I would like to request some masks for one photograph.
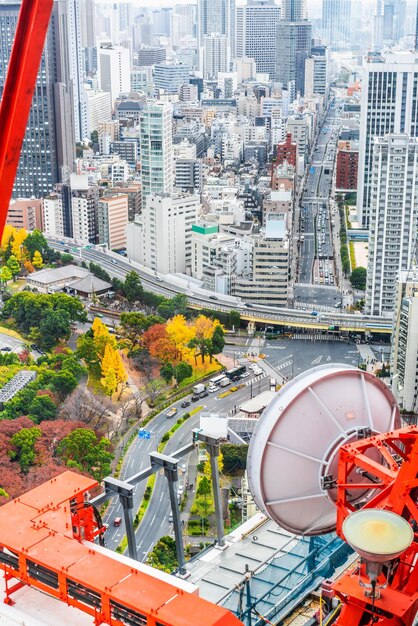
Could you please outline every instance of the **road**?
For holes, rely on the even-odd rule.
[[[331,311],[323,314],[321,318],[313,319],[309,312],[298,309],[279,308],[259,305],[246,306],[231,297],[217,294],[217,301],[210,300],[209,296],[213,294],[202,289],[193,288],[194,292],[193,296],[188,296],[189,303],[193,306],[226,312],[233,310],[239,310],[243,319],[292,327],[325,329],[330,325],[337,325],[343,330],[352,330],[360,332],[371,329],[377,332],[391,332],[391,325],[387,319],[376,316],[355,315],[348,313],[339,313]],[[171,277],[156,277],[154,273],[128,261],[122,256],[96,249],[83,249],[83,244],[69,244],[48,238],[48,242],[55,248],[62,251],[70,245],[77,245],[78,252],[78,258],[98,264],[112,276],[124,279],[128,272],[134,270],[139,274],[144,285],[145,289],[171,297],[176,293],[185,293],[190,290],[186,287],[175,285]],[[331,301],[339,294],[335,289],[333,293],[328,290],[318,290],[318,296],[322,302],[323,297]],[[301,291],[297,290],[298,302],[302,303],[308,297],[305,290],[313,287],[309,285],[301,285]]]
[[[300,201],[301,207],[299,231],[303,239],[300,244],[299,270],[298,283],[294,287],[294,295],[297,306],[301,307],[311,304],[317,304],[323,307],[334,307],[336,300],[341,301],[341,296],[335,286],[335,275],[333,259],[335,254],[334,250],[332,232],[332,219],[329,200],[331,192],[333,171],[336,155],[336,146],[338,139],[338,133],[341,123],[334,108],[329,108],[315,145],[308,175]],[[320,289],[321,284],[333,287],[332,291]]]
[[[204,406],[203,410],[218,412],[225,414],[233,409],[251,396],[264,390],[269,387],[269,379],[267,375],[255,377],[253,375],[245,379],[245,386],[236,392],[222,399],[218,398],[219,393],[210,394],[199,402],[184,409],[180,406],[183,399],[171,405],[179,410],[175,418],[169,419],[165,418],[166,409],[147,424],[146,428],[151,434],[151,439],[147,440],[137,438],[130,447],[125,459],[120,478],[124,479],[140,471],[149,465],[149,453],[157,448],[162,437],[173,425],[178,417],[196,406]],[[145,515],[136,533],[139,560],[146,560],[147,555],[159,537],[172,533],[172,526],[168,520],[171,510],[165,477],[157,474],[155,487]],[[113,498],[103,519],[109,526],[106,536],[106,545],[111,549],[115,549],[125,535],[124,522],[118,527],[113,527],[113,520],[117,517],[123,517],[122,509],[117,498]],[[187,420],[173,435],[168,442],[164,452],[168,453],[190,442],[190,434],[193,428],[198,428],[200,412]],[[134,496],[134,516],[139,507],[145,491],[146,481],[136,485]],[[180,478],[181,482],[185,481],[187,475],[183,473]]]

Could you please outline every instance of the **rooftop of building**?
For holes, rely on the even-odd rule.
[[[276,393],[275,391],[265,391],[250,399],[240,405],[240,410],[245,413],[261,413],[264,409],[271,401],[275,397]]]
[[[79,279],[83,278],[89,274],[89,270],[71,264],[65,266],[53,269],[44,269],[28,275],[27,281],[41,283],[46,286],[51,283],[64,280],[74,280],[75,278]]]

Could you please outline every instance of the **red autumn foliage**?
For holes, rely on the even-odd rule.
[[[160,359],[164,361],[174,361],[177,356],[177,349],[173,341],[168,337],[165,324],[155,324],[145,331],[142,337],[142,342],[144,346],[149,352],[152,357]]]

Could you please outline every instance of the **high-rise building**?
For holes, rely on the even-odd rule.
[[[68,53],[68,32],[65,25],[53,19],[50,26],[41,62],[21,154],[13,191],[13,197],[27,198],[32,197],[40,198],[49,193],[60,179],[63,168],[72,170],[75,157],[75,145],[73,93],[69,64],[63,60]],[[6,0],[0,3],[0,98],[2,94],[20,7],[20,2]],[[57,15],[55,6],[53,15]]]
[[[289,164],[296,168],[297,166],[297,155],[298,149],[297,144],[292,141],[292,137],[291,133],[287,133],[285,141],[278,143],[277,148],[277,154],[275,162],[276,165],[282,165],[285,161]]]
[[[128,196],[123,193],[116,193],[112,195],[103,197],[98,200],[98,230],[99,244],[106,244],[110,250],[118,250],[126,248],[126,229],[128,222]]]
[[[173,161],[172,138],[172,104],[156,101],[147,104],[142,113],[140,127],[142,197],[152,194],[170,194],[173,184]]]
[[[197,37],[199,50],[203,47],[203,40],[205,36],[218,35],[223,35],[227,37],[229,46],[229,58],[232,59],[235,47],[235,0],[198,0],[197,7]]]
[[[418,267],[414,267],[409,271],[402,272],[397,282],[397,291],[394,321],[394,330],[392,338],[391,366],[392,384],[392,389],[401,408],[409,412],[418,413],[418,362],[417,358],[418,350]]]
[[[277,24],[276,35],[276,63],[275,72],[276,80],[281,83],[288,90],[291,95],[291,99],[295,98],[297,93],[304,95],[305,83],[305,61],[311,54],[312,24],[305,20],[297,22],[282,21]]]
[[[291,21],[293,22],[307,19],[306,8],[306,0],[282,0],[282,18],[287,21]]]
[[[172,94],[178,92],[180,87],[185,84],[188,84],[189,80],[190,69],[187,65],[176,63],[171,63],[166,62],[155,65],[154,70],[154,83],[156,88]]]
[[[418,54],[410,51],[386,51],[382,53],[370,53],[364,58],[362,86],[360,130],[359,169],[358,194],[357,203],[360,221],[364,228],[368,228],[370,219],[372,162],[374,138],[383,136],[388,133],[406,133],[413,137],[418,137],[418,73],[417,64]]]
[[[314,94],[318,94],[326,96],[328,95],[330,81],[329,76],[329,52],[328,47],[321,45],[312,46],[311,55],[305,60],[305,86],[304,91],[305,95],[310,96]]]
[[[192,226],[197,220],[200,208],[200,197],[196,195],[177,194],[170,196],[148,195],[141,215],[136,217],[135,221],[129,224],[127,228],[127,252],[129,258],[155,271],[163,274],[174,273],[185,273],[186,269],[191,267],[192,245]]]
[[[281,18],[281,8],[272,0],[247,0],[247,4],[236,8],[236,37],[235,58],[248,57],[254,59],[256,63],[257,72],[265,73],[269,74],[271,79],[275,76],[276,64],[276,28]]]
[[[81,41],[83,48],[93,48],[96,44],[95,21],[95,5],[94,0],[81,0],[80,5],[80,13],[81,35]]]
[[[228,72],[230,63],[229,60],[229,51],[230,51],[228,39],[225,35],[212,35],[203,37],[203,73],[205,79],[217,79],[220,72]]]
[[[74,125],[75,141],[80,142],[87,136],[83,134],[83,125],[82,121],[84,116],[83,108],[85,104],[83,81],[84,72],[83,65],[83,57],[81,37],[81,6],[84,0],[54,0],[51,21],[51,29],[54,34],[54,55],[53,62],[56,74],[55,80],[58,85],[54,88],[62,93],[63,87],[68,92],[70,85],[74,111],[73,115]]]
[[[99,196],[98,186],[89,184],[88,175],[71,174],[70,179],[71,197],[72,235],[76,241],[93,243],[97,244],[97,208]]]
[[[352,44],[351,37],[351,16],[352,4],[351,0],[323,0],[322,17],[322,24],[324,39],[328,46],[333,50],[337,51],[350,49]]]
[[[130,89],[130,57],[129,50],[120,46],[114,46],[108,43],[101,43],[98,52],[98,62],[100,81],[100,89],[111,94],[112,106],[121,93],[129,93]]]
[[[383,22],[382,27],[383,33],[383,41],[385,44],[392,45],[398,42],[400,38],[405,35],[405,25],[407,6],[406,0],[384,0],[382,9],[383,17]]]
[[[417,250],[418,214],[418,140],[405,134],[389,134],[384,137],[375,138],[374,143],[372,170],[369,251],[366,296],[366,310],[368,314],[392,317],[395,309],[396,281],[401,271],[409,269]]]

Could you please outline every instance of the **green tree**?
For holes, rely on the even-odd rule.
[[[237,471],[241,471],[246,469],[248,449],[248,445],[242,444],[243,445],[233,444],[224,444],[220,447],[223,455],[224,471],[227,475]]]
[[[63,398],[71,393],[77,386],[77,379],[75,374],[70,371],[63,369],[62,371],[57,373],[54,377],[52,383],[54,391],[59,394],[60,397]]]
[[[142,285],[139,275],[134,271],[130,271],[126,276],[123,288],[124,294],[129,302],[133,302],[138,300],[142,300],[143,295],[144,291]]]
[[[146,315],[140,312],[125,312],[121,314],[120,321],[120,328],[123,339],[126,346],[130,352],[139,347],[141,337],[144,331],[156,324],[164,323],[164,319],[155,315]]]
[[[12,274],[14,280],[15,280],[20,271],[20,265],[15,255],[11,255],[8,260],[7,262],[7,266]]]
[[[207,497],[211,495],[211,483],[208,477],[204,476],[200,479],[196,494],[199,495],[203,496],[206,501]]]
[[[6,285],[8,281],[12,279],[12,273],[8,267],[7,265],[1,268],[0,277],[1,282],[5,285]]]
[[[167,384],[170,384],[172,380],[174,373],[173,366],[169,363],[164,363],[160,369],[160,375]]]
[[[18,461],[23,472],[27,473],[31,465],[34,464],[36,457],[35,445],[37,441],[41,436],[41,430],[36,427],[32,428],[23,428],[12,436],[10,442],[15,449],[10,455],[12,460],[16,460]]]
[[[81,471],[90,473],[96,480],[100,481],[111,472],[111,463],[113,456],[109,450],[111,445],[109,440],[103,437],[98,441],[96,435],[92,430],[83,428],[78,428],[61,440],[57,448],[57,452],[69,467],[76,467]]]
[[[184,380],[187,378],[191,377],[193,373],[193,370],[191,365],[185,362],[180,362],[179,364],[174,367],[174,369],[173,373],[176,380],[177,384],[179,384]]]
[[[149,554],[147,559],[147,563],[152,566],[165,572],[170,573],[175,570],[178,565],[175,540],[168,536],[163,536],[155,545],[153,549]]]
[[[229,311],[229,327],[232,328],[234,327],[236,331],[240,328],[241,318],[241,314],[237,311],[233,310]]]
[[[50,349],[62,339],[69,339],[71,332],[71,319],[69,313],[63,310],[47,310],[39,326],[41,346],[46,349]]]
[[[222,326],[217,325],[214,330],[213,335],[211,340],[212,344],[212,354],[221,354],[225,345],[224,332]]]
[[[42,258],[50,260],[49,257],[50,249],[44,236],[41,231],[36,229],[26,236],[24,243],[24,247],[26,248],[29,258],[33,259],[35,252],[39,252]]]
[[[57,407],[49,395],[40,395],[35,397],[29,407],[29,416],[35,423],[39,423],[45,420],[55,420],[57,412]]]
[[[359,266],[351,272],[350,281],[355,289],[366,290],[366,285],[367,271],[365,267]]]

